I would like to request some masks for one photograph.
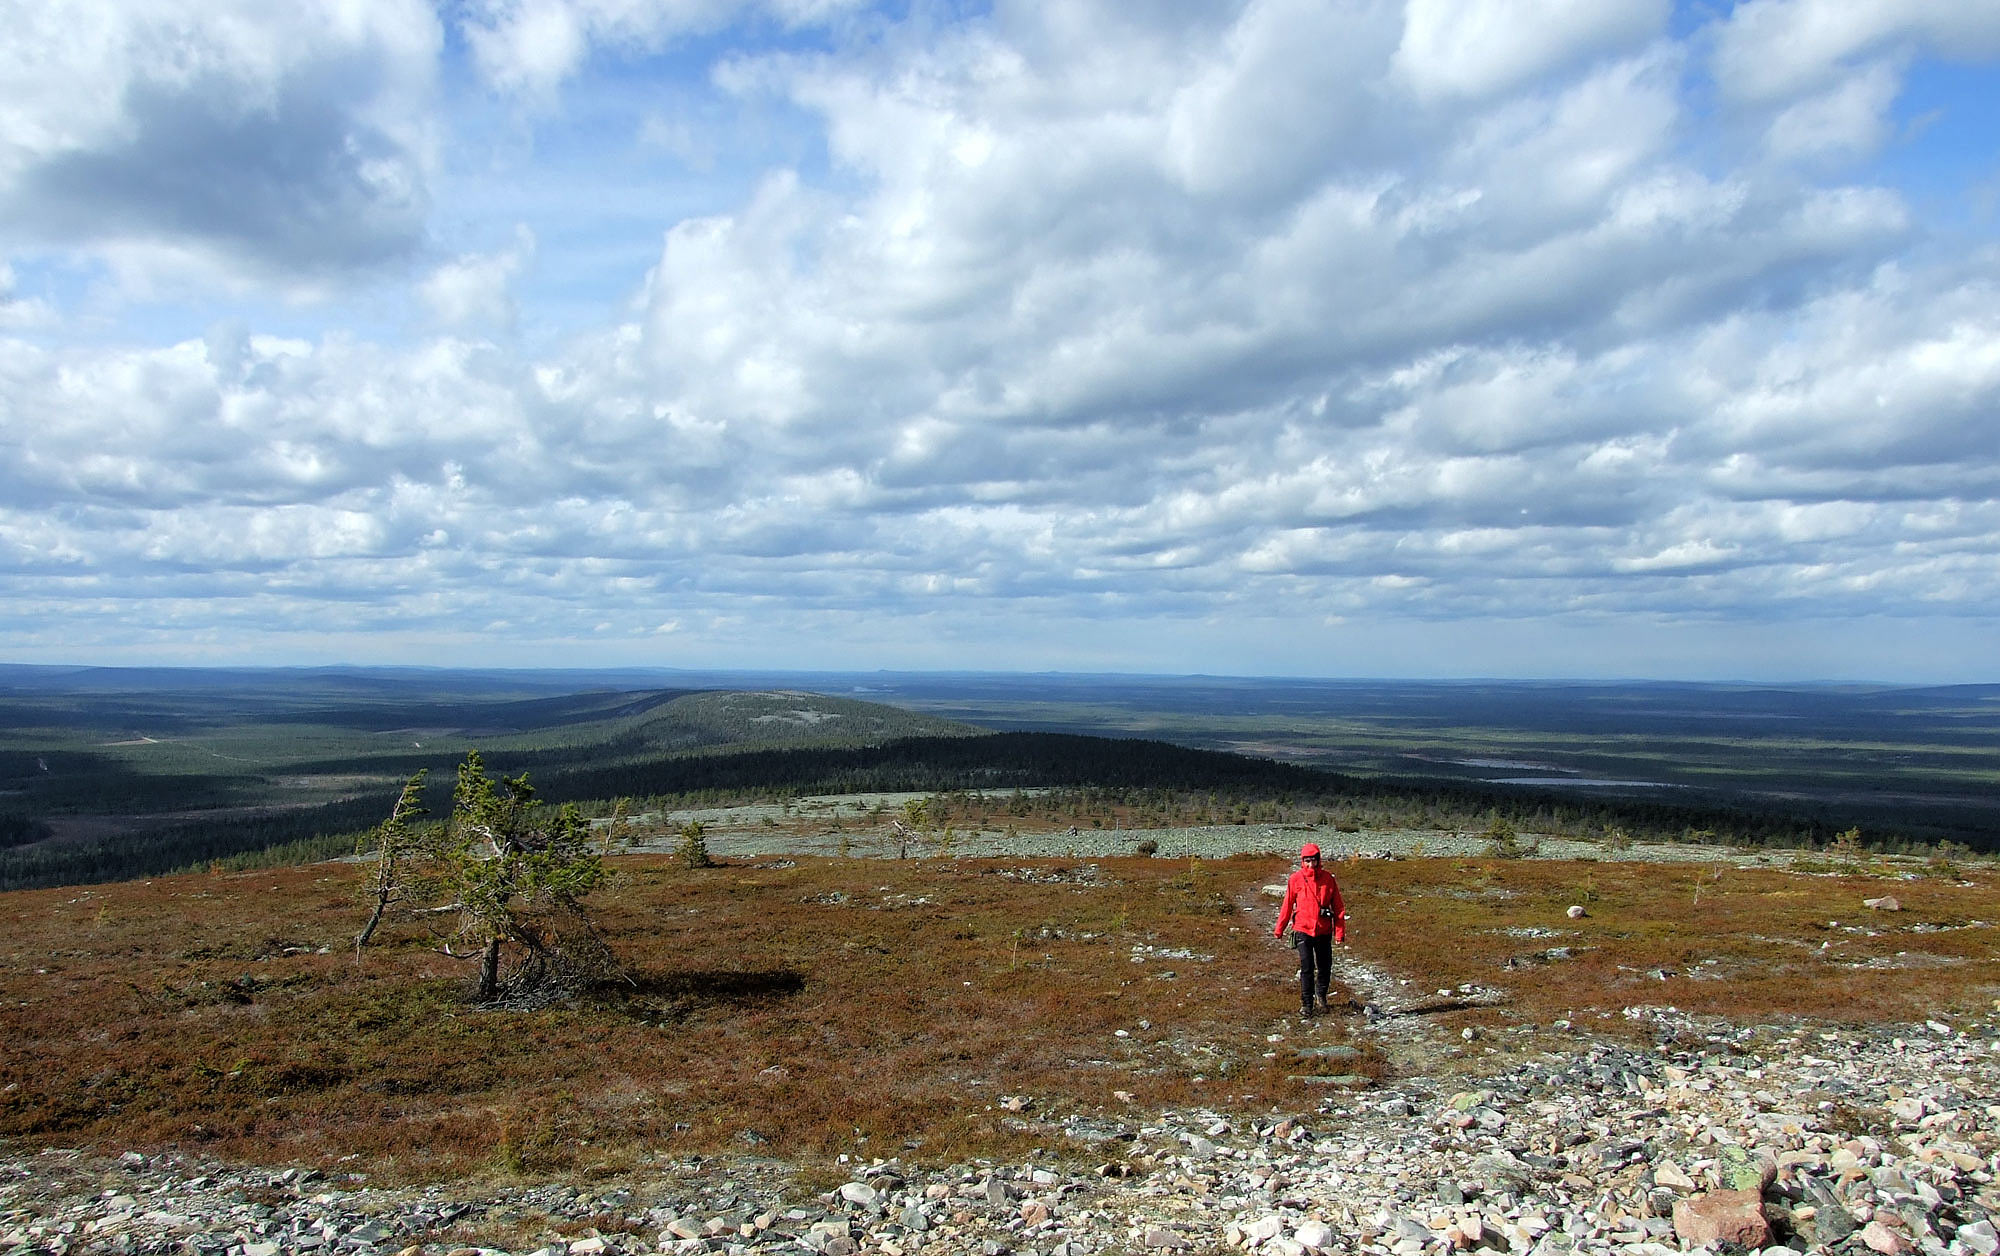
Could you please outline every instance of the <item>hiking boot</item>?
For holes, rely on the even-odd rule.
[[[1311,1020],[1316,1014],[1314,1005],[1308,1002],[1302,1005],[1300,1016],[1304,1019]]]
[[[1325,994],[1320,994],[1317,1007],[1318,1013],[1323,1015],[1330,1014],[1333,1010]]]

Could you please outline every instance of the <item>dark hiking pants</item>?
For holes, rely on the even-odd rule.
[[[1295,931],[1292,936],[1299,956],[1299,973],[1302,1008],[1312,1006],[1316,995],[1322,1003],[1326,998],[1330,976],[1332,942],[1331,933],[1310,935]]]

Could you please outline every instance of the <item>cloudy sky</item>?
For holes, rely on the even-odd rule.
[[[2000,0],[998,0],[990,5],[837,0],[0,0],[0,658],[10,662],[740,666],[1343,675],[2000,681]]]

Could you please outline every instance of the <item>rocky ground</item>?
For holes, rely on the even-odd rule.
[[[184,1253],[188,1256],[383,1255],[776,1252],[1070,1256],[1093,1253],[1243,1250],[1287,1256],[1318,1251],[1403,1256],[1460,1251],[1527,1256],[1743,1251],[2000,1255],[2000,1024],[1929,1024],[1877,1030],[1701,1024],[1669,1008],[1629,1008],[1629,1035],[1609,1036],[1566,1025],[1526,1026],[1450,1043],[1439,1070],[1369,1088],[1357,1077],[1302,1089],[1296,1109],[1245,1122],[1201,1111],[1042,1114],[1031,1095],[1002,1100],[1012,1119],[1048,1135],[1048,1150],[1020,1163],[923,1168],[882,1160],[844,1162],[845,1183],[815,1191],[785,1165],[757,1159],[664,1161],[617,1183],[379,1190],[358,1176],[211,1164],[181,1157],[12,1148],[0,1160],[0,1253]],[[1268,1047],[1302,1062],[1347,1050],[1310,1025],[1278,1024]],[[1422,1038],[1421,1017],[1371,1018],[1367,1034]]]

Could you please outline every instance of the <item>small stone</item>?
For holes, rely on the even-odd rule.
[[[1569,1256],[1576,1251],[1576,1241],[1572,1236],[1560,1229],[1548,1233],[1538,1240],[1530,1252],[1530,1256]]]
[[[1429,1227],[1408,1217],[1396,1217],[1391,1226],[1391,1230],[1397,1238],[1414,1240],[1420,1244],[1428,1244],[1434,1236],[1434,1231]]]
[[[1860,1238],[1867,1247],[1883,1256],[1898,1256],[1911,1250],[1912,1246],[1906,1238],[1886,1225],[1879,1219],[1873,1219],[1860,1230]]]
[[[1685,1194],[1692,1193],[1696,1188],[1695,1181],[1671,1160],[1663,1160],[1654,1167],[1653,1176],[1656,1184]]]
[[[1832,1246],[1841,1242],[1853,1233],[1860,1225],[1850,1212],[1829,1192],[1812,1192],[1816,1205],[1808,1209],[1795,1210],[1794,1217],[1802,1236],[1809,1238],[1815,1246]]]
[[[1741,1146],[1730,1145],[1723,1148],[1719,1157],[1718,1174],[1724,1187],[1731,1190],[1745,1191],[1752,1190],[1760,1192],[1774,1181],[1776,1176],[1776,1159],[1755,1155]]]
[[[832,1244],[839,1242],[848,1242],[850,1234],[848,1222],[841,1220],[818,1222],[809,1227],[806,1233],[801,1236],[801,1241],[815,1250],[828,1253],[832,1253]]]
[[[1758,1191],[1725,1190],[1712,1192],[1699,1198],[1677,1201],[1672,1209],[1674,1233],[1688,1246],[1713,1245],[1728,1243],[1747,1248],[1762,1248],[1770,1242],[1770,1229]]]
[[[570,1256],[602,1256],[609,1244],[602,1236],[591,1236],[570,1243],[568,1249]],[[421,1247],[414,1250],[420,1254]]]
[[[1567,917],[1572,920],[1585,918],[1587,914],[1586,910],[1581,904],[1568,906],[1566,913]]]
[[[1284,1224],[1282,1217],[1271,1215],[1259,1219],[1243,1228],[1245,1238],[1252,1243],[1264,1243],[1283,1234]]]
[[[1143,1233],[1142,1246],[1151,1249],[1183,1249],[1189,1246],[1188,1241],[1176,1232],[1161,1226],[1147,1226]]]
[[[878,1198],[878,1192],[872,1187],[862,1182],[850,1182],[842,1185],[839,1190],[840,1197],[850,1204],[865,1207],[875,1204]]]
[[[1308,1220],[1300,1223],[1294,1231],[1293,1239],[1306,1249],[1322,1249],[1330,1247],[1334,1241],[1334,1234],[1330,1227],[1319,1221]]]
[[[1958,1243],[1972,1256],[1993,1256],[2000,1251],[2000,1237],[1990,1219],[1983,1219],[1958,1228],[1956,1236]]]
[[[1902,910],[1900,902],[1893,896],[1884,896],[1863,900],[1863,905],[1872,910],[1891,912],[1898,912]]]

